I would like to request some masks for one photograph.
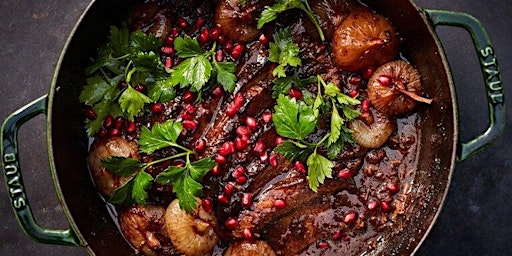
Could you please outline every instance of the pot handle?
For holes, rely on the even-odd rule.
[[[424,10],[432,23],[434,27],[440,25],[460,27],[469,32],[478,55],[481,69],[483,74],[487,97],[489,112],[489,127],[482,133],[469,141],[461,143],[458,147],[457,152],[458,160],[461,161],[476,153],[489,145],[499,137],[503,131],[505,126],[505,107],[503,89],[501,76],[494,50],[487,33],[479,20],[469,14],[440,10],[428,10]]]
[[[65,230],[54,230],[41,227],[37,224],[33,216],[26,194],[21,174],[18,153],[18,143],[17,136],[19,128],[26,122],[38,115],[47,113],[47,96],[45,95],[23,107],[12,114],[4,121],[0,135],[2,143],[1,152],[3,163],[3,172],[11,204],[18,222],[25,233],[35,240],[41,243],[80,246],[80,240],[72,228]]]

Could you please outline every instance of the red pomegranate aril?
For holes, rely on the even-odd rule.
[[[382,211],[387,212],[391,212],[393,210],[393,206],[388,202],[386,201],[382,201],[380,204],[380,206],[382,210]]]
[[[230,201],[230,198],[225,195],[219,195],[217,198],[218,201],[223,204],[228,205],[229,205]]]
[[[330,247],[328,243],[326,242],[320,242],[318,245],[319,248],[324,249],[328,249]]]
[[[235,178],[236,178],[240,177],[244,175],[246,171],[244,167],[240,166],[241,167],[237,167],[233,172],[232,176]]]
[[[235,229],[238,225],[239,224],[237,219],[233,218],[234,217],[230,217],[226,220],[225,224],[226,228],[231,229],[229,230]]]
[[[181,17],[180,16],[177,20],[177,23],[180,28],[184,29],[188,27],[189,26],[188,22],[185,18]]]
[[[168,36],[165,40],[164,42],[165,46],[169,46],[172,47],[174,45],[175,37],[171,36]]]
[[[161,48],[161,53],[166,56],[170,56],[176,53],[176,51],[173,47],[165,46]]]
[[[114,137],[115,136],[119,136],[120,134],[120,130],[116,128],[110,128],[108,132],[110,136]]]
[[[372,211],[378,208],[379,204],[379,202],[375,200],[370,200],[367,205],[368,210]]]
[[[350,76],[349,83],[355,85],[359,85],[361,81],[361,77],[357,75],[355,75],[351,77]]]
[[[226,110],[226,114],[230,117],[231,117],[235,116],[240,108],[235,105],[232,103],[230,104],[229,104],[227,109]]]
[[[222,62],[224,59],[224,52],[221,50],[217,50],[215,54],[215,60],[218,62]]]
[[[91,120],[95,120],[97,119],[97,115],[93,109],[92,107],[88,106],[87,106],[84,111],[84,115],[85,115],[87,119]]]
[[[235,182],[240,185],[242,185],[246,183],[248,179],[244,174],[243,176],[241,176],[235,179]]]
[[[193,105],[189,104],[188,103],[185,107],[185,111],[190,114],[194,114],[198,111],[197,110]]]
[[[347,241],[345,242],[350,241],[351,237],[350,239],[350,236],[346,235],[343,239],[343,241]]]
[[[126,129],[127,133],[131,134],[135,133],[137,128],[137,124],[133,121],[129,122],[127,127]]]
[[[205,19],[203,17],[199,17],[195,22],[195,29],[197,30],[201,28],[205,23]]]
[[[125,123],[124,119],[122,117],[118,117],[115,119],[114,126],[115,128],[120,130],[124,125]]]
[[[374,72],[374,68],[372,67],[370,67],[366,69],[361,75],[363,79],[368,79],[372,76]]]
[[[258,123],[256,119],[252,117],[246,117],[245,122],[246,126],[251,130],[253,131],[257,129],[258,127]]]
[[[190,114],[185,111],[182,111],[180,115],[183,120],[193,120],[194,118],[194,116]]]
[[[332,237],[332,238],[336,240],[341,238],[342,234],[343,233],[339,230],[338,230],[336,231],[335,231]]]
[[[101,127],[97,133],[97,136],[101,138],[105,138],[108,134],[108,132],[106,128],[102,127]]]
[[[213,211],[213,207],[212,202],[209,198],[206,198],[202,199],[202,206],[204,210],[208,213],[212,213]]]
[[[233,48],[231,52],[231,56],[235,59],[239,59],[244,50],[244,48],[245,48],[243,44],[236,44]]]
[[[293,98],[300,99],[301,99],[303,95],[302,96],[302,92],[298,89],[294,88],[291,88],[289,92],[289,96]]]
[[[279,136],[277,136],[275,142],[276,146],[277,146],[281,145],[284,141],[285,139],[283,137]]]
[[[217,165],[210,170],[210,171],[212,175],[216,176],[220,175],[221,171],[220,167],[221,166]]]
[[[273,205],[276,209],[281,210],[279,209],[284,209],[287,205],[285,200],[281,199],[276,199],[273,203]]]
[[[207,29],[203,29],[199,35],[198,37],[198,41],[200,44],[204,44],[208,43],[209,39],[209,30]]]
[[[268,155],[267,151],[264,151],[260,153],[260,160],[262,163],[266,163],[267,162],[269,157],[268,156]]]
[[[230,52],[232,51],[234,46],[232,42],[228,41],[226,41],[224,45],[223,44],[224,49],[226,52]]]
[[[354,222],[357,218],[357,213],[353,212],[349,212],[351,213],[348,213],[344,216],[343,221],[344,223],[348,224]]]
[[[212,96],[213,95],[216,97],[221,97],[223,94],[224,93],[221,87],[217,86],[217,88],[216,86],[212,92]]]
[[[265,35],[266,34],[261,34],[259,38],[259,42],[263,45],[267,45],[269,42],[269,36]]]
[[[160,114],[164,111],[165,107],[164,104],[163,104],[159,102],[156,103],[155,103],[151,106],[151,110],[153,114]]]
[[[236,132],[240,137],[245,136],[249,137],[250,136],[252,132],[251,131],[248,127],[244,126],[239,126],[238,128],[237,126]]]
[[[244,105],[245,101],[245,100],[244,96],[240,93],[237,93],[234,98],[233,102],[234,106],[239,107],[237,108],[241,108]]]
[[[112,126],[114,122],[114,118],[110,115],[107,115],[104,120],[103,122],[103,126],[107,128],[111,127]]]
[[[203,151],[205,149],[206,143],[204,139],[199,139],[195,144],[195,150],[199,152]]]
[[[247,136],[236,137],[234,144],[236,149],[238,150],[242,150],[246,149],[249,144],[249,140]]]
[[[141,93],[144,93],[146,90],[146,86],[142,84],[137,84],[134,88],[135,90]]]
[[[367,99],[366,99],[362,101],[361,104],[361,109],[366,112],[367,111],[369,110],[370,106],[370,101]]]
[[[276,168],[278,164],[277,159],[277,154],[271,154],[269,158],[269,162],[270,166],[275,168],[275,166]]]
[[[343,169],[338,172],[338,178],[344,179],[348,179],[352,177],[352,173],[351,173],[350,169],[346,168]]]
[[[225,48],[225,46],[227,39],[224,35],[219,35],[219,38],[218,36],[217,42]]]
[[[300,173],[305,174],[307,173],[307,170],[303,163],[300,161],[296,161],[294,164],[295,169]]]
[[[194,93],[188,90],[183,94],[183,101],[186,103],[191,103],[195,100],[195,96]]]
[[[165,67],[169,69],[172,68],[174,63],[173,62],[173,61],[171,57],[166,57],[165,60]]]
[[[128,86],[128,84],[124,81],[120,81],[122,82],[119,82],[118,86],[117,86],[119,90],[123,90],[127,88]]]
[[[249,228],[244,228],[243,232],[243,236],[245,240],[250,241],[254,240],[253,233],[252,235],[252,230]]]
[[[173,162],[172,165],[178,167],[182,168],[185,167],[186,164],[185,163],[183,160],[177,160]]]
[[[352,90],[351,92],[350,90],[349,96],[352,98],[356,98],[358,95],[359,94],[357,90]]]
[[[383,86],[388,87],[392,85],[393,81],[392,82],[392,77],[388,75],[379,75],[379,78],[378,76],[377,80],[381,86]]]
[[[272,122],[272,113],[269,111],[265,111],[264,113],[263,111],[262,118],[263,122],[268,123]]]
[[[234,153],[235,151],[234,143],[230,141],[229,142],[225,142],[220,148],[218,152],[219,155],[223,156],[227,156]]]
[[[216,27],[212,28],[209,34],[210,41],[211,40],[218,40],[220,35],[222,34],[222,29],[219,27]]]
[[[395,182],[390,182],[392,183],[388,183],[386,187],[390,194],[394,195],[395,194],[399,191],[399,185]]]
[[[242,207],[249,208],[251,206],[252,202],[252,197],[250,193],[244,193],[242,196],[241,202],[242,206]]]
[[[175,37],[178,36],[180,31],[179,28],[175,27],[174,26],[171,30],[171,35]]]
[[[261,153],[264,151],[266,146],[265,145],[263,141],[260,140],[256,142],[253,149],[254,152]]]
[[[224,186],[223,191],[226,196],[231,196],[233,195],[235,191],[235,187],[233,183],[229,182],[231,183],[228,183]]]
[[[184,129],[188,130],[192,130],[196,129],[198,124],[196,124],[198,123],[192,120],[184,120],[182,123]]]

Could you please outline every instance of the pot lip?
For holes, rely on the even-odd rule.
[[[57,82],[66,53],[78,29],[81,25],[85,17],[89,15],[90,9],[99,1],[95,0],[90,0],[90,2],[77,20],[74,26],[70,32],[62,49],[55,67],[48,95],[48,101],[46,127],[46,136],[48,151],[49,166],[55,190],[66,219],[80,241],[82,247],[91,255],[96,255],[81,233],[69,210],[69,208],[63,196],[56,170],[55,160],[53,154],[54,150],[52,136],[53,131],[52,126],[54,98],[59,89],[57,86]],[[444,191],[439,205],[433,217],[425,231],[420,241],[416,244],[415,248],[410,255],[415,255],[428,236],[438,219],[444,207],[446,199],[451,183],[457,157],[457,146],[459,142],[459,134],[458,107],[454,84],[449,64],[441,43],[437,34],[425,11],[421,8],[412,0],[407,0],[414,8],[417,13],[421,18],[430,36],[434,39],[436,47],[447,77],[450,94],[452,108],[453,132],[452,144],[453,148],[450,158],[450,166]]]
[[[70,212],[62,191],[56,169],[55,161],[53,153],[54,151],[52,140],[52,125],[54,100],[55,94],[60,90],[57,86],[57,82],[61,69],[62,64],[69,47],[78,29],[81,25],[85,17],[88,15],[89,11],[96,2],[96,0],[90,0],[90,2],[79,17],[69,34],[61,51],[53,75],[48,96],[47,105],[48,103],[47,112],[46,130],[49,164],[52,179],[59,202],[63,210],[65,216],[70,226],[80,241],[81,246],[91,255],[95,255],[95,254],[80,231]]]

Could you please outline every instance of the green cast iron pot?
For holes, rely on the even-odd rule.
[[[24,232],[36,240],[43,243],[83,246],[93,255],[128,255],[136,253],[119,232],[104,202],[96,191],[87,168],[86,159],[88,148],[88,139],[83,127],[82,107],[78,99],[82,86],[86,84],[83,71],[90,63],[90,57],[95,56],[97,47],[106,40],[110,25],[119,25],[130,3],[120,0],[98,0],[92,2],[81,18],[67,42],[58,64],[49,94],[38,99],[19,110],[6,119],[2,128],[2,157],[4,174],[14,212]],[[504,128],[505,110],[501,78],[493,48],[485,31],[478,20],[466,14],[434,10],[422,10],[409,0],[396,0],[391,4],[385,0],[374,0],[367,3],[390,19],[404,39],[405,55],[419,70],[426,93],[435,97],[432,106],[420,108],[421,118],[420,146],[417,152],[417,172],[411,195],[426,203],[421,208],[418,203],[408,214],[411,218],[409,226],[399,234],[385,233],[378,248],[366,255],[414,254],[428,234],[440,212],[448,190],[454,165],[480,150],[497,138]],[[440,25],[463,27],[470,33],[480,61],[488,100],[490,125],[484,133],[467,142],[460,142],[458,138],[458,122],[456,98],[449,67],[434,28]],[[69,230],[51,230],[40,227],[34,220],[25,191],[19,166],[17,148],[17,131],[23,123],[41,113],[47,115],[47,136],[50,167],[56,189],[69,223]]]

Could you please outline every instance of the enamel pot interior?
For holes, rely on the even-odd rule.
[[[120,234],[105,203],[96,191],[86,165],[86,158],[89,141],[85,135],[82,110],[78,97],[82,87],[86,83],[83,71],[90,63],[90,57],[96,55],[97,47],[107,40],[110,25],[120,25],[120,21],[124,19],[129,2],[121,0],[99,0],[91,4],[74,33],[65,51],[50,92],[48,122],[51,162],[60,196],[73,226],[90,252],[99,255],[127,255],[135,253]],[[431,26],[421,11],[408,0],[395,0],[392,4],[384,0],[368,2],[393,23],[403,39],[403,53],[420,72],[425,92],[434,99],[434,103],[430,106],[420,108],[421,116],[421,132],[417,160],[417,172],[415,180],[411,187],[410,207],[404,210],[408,212],[408,225],[404,230],[393,232],[393,227],[383,236],[376,252],[386,255],[395,253],[400,255],[413,253],[421,243],[436,219],[448,188],[454,163],[457,140],[456,111],[453,86],[442,50]]]

